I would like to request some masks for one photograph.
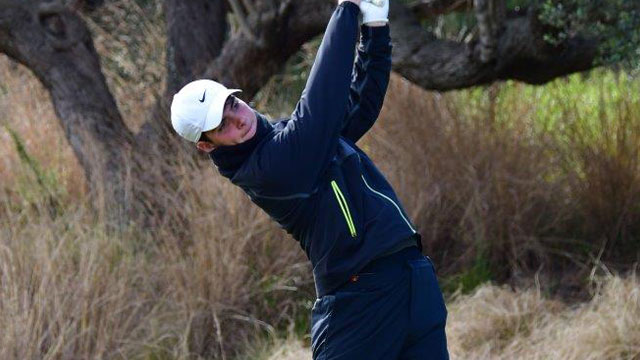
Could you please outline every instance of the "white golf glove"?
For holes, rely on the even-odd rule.
[[[389,2],[391,0],[361,0],[360,9],[363,15],[363,24],[366,24],[374,22],[388,22]]]

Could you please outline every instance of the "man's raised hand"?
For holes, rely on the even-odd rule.
[[[338,0],[338,5],[346,1],[354,3],[359,6],[360,6],[361,2],[361,0]]]
[[[363,15],[363,24],[371,26],[377,26],[384,25],[388,22],[389,2],[391,0],[362,0],[360,3],[360,9]]]

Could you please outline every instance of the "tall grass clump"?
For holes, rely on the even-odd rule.
[[[503,278],[512,269],[529,269],[546,256],[542,242],[543,238],[555,235],[571,214],[561,203],[562,195],[567,190],[561,178],[554,178],[554,164],[559,162],[557,155],[548,150],[549,139],[546,134],[533,131],[526,109],[510,109],[509,117],[501,116],[497,105],[500,84],[488,90],[486,103],[476,105],[476,112],[467,114],[455,104],[455,95],[444,96],[425,92],[400,79],[395,79],[390,86],[389,93],[379,125],[372,133],[365,146],[370,148],[371,155],[383,169],[410,210],[410,214],[419,226],[427,253],[432,255],[451,272],[461,273],[468,269],[474,269],[469,275],[485,274],[474,282],[481,282],[493,277]]]
[[[172,222],[160,223],[150,229],[132,224],[111,232],[105,218],[94,214],[92,200],[111,196],[107,190],[89,197],[83,174],[59,126],[46,91],[26,69],[2,57],[0,61],[1,92],[0,161],[0,326],[0,359],[140,358],[171,359],[211,358],[231,359],[241,352],[246,343],[257,338],[272,338],[276,333],[307,332],[307,313],[313,298],[313,287],[309,267],[299,246],[281,231],[234,186],[217,174],[211,163],[201,157],[188,156],[173,168],[178,190],[159,183],[148,189],[172,206],[170,210],[189,220],[187,228],[177,230]],[[145,119],[145,111],[151,109],[163,82],[154,80],[155,71],[165,67],[159,63],[147,66],[150,51],[160,51],[163,38],[153,37],[161,32],[152,18],[157,12],[140,11],[142,3],[124,0],[108,3],[88,19],[99,51],[103,56],[103,68],[127,123],[134,131]],[[128,36],[132,26],[140,31]],[[49,211],[52,201],[56,212]],[[130,16],[137,21],[123,21]]]
[[[449,305],[448,341],[452,358],[474,359],[637,359],[640,355],[640,346],[637,340],[640,336],[640,327],[637,320],[640,315],[640,283],[633,273],[626,277],[608,276],[593,278],[589,286],[593,294],[588,302],[572,306],[543,296],[539,288],[517,291],[493,285],[483,285],[468,295],[456,295]]]
[[[535,271],[556,272],[569,263],[586,274],[600,258],[617,261],[624,252],[627,267],[637,258],[640,214],[638,151],[640,140],[640,104],[632,93],[618,89],[638,89],[638,81],[608,72],[595,72],[590,80],[577,76],[558,80],[541,88],[512,83],[495,84],[487,88],[464,91],[444,95],[426,92],[397,77],[391,83],[380,120],[363,145],[388,176],[419,226],[427,252],[435,257],[446,273],[455,273],[455,283],[469,289],[487,279],[516,280]]]
[[[61,205],[55,215],[47,211],[49,204],[46,198],[17,203],[0,198],[3,205],[0,238],[0,324],[3,329],[0,339],[0,358],[14,359],[103,358],[158,358],[185,359],[199,356],[207,358],[232,358],[256,337],[272,336],[301,329],[291,329],[299,319],[312,295],[313,287],[309,280],[309,270],[296,243],[287,238],[236,189],[211,171],[194,176],[200,169],[193,164],[185,178],[186,186],[200,191],[185,197],[187,202],[181,210],[192,220],[190,238],[176,237],[174,229],[158,228],[145,230],[134,227],[116,234],[106,231],[107,226],[94,217],[85,199],[74,199],[71,203],[60,197],[55,198]],[[202,198],[212,200],[200,204]]]
[[[54,220],[45,215],[33,216],[23,212],[16,212],[3,217],[0,250],[0,321],[3,330],[0,336],[0,357],[4,359],[110,358],[126,358],[136,353],[141,344],[151,346],[156,342],[147,324],[161,306],[161,295],[148,280],[150,269],[148,263],[139,261],[139,256],[132,253],[122,239],[110,238],[95,228],[79,221],[82,214],[77,212],[69,213]]]
[[[618,261],[638,261],[638,249],[640,249],[640,100],[636,95],[640,89],[640,83],[627,77],[623,74],[617,75],[609,73],[595,80],[600,91],[596,92],[578,84],[574,85],[576,92],[567,95],[567,101],[560,106],[564,122],[555,126],[560,139],[559,149],[563,154],[563,169],[570,174],[571,195],[578,203],[578,213],[583,226],[576,231],[578,235],[585,238],[600,249],[604,257]],[[583,92],[588,99],[588,105],[581,104],[581,98],[575,95]]]
[[[89,196],[74,197],[65,191],[42,191],[42,186],[57,188],[38,181],[30,166],[16,166],[13,171],[16,183],[2,183],[6,190],[0,197],[0,327],[0,358],[16,359],[101,358],[232,358],[241,352],[245,344],[257,337],[270,337],[282,333],[306,331],[306,314],[313,290],[309,269],[297,244],[286,236],[237,189],[226,180],[217,175],[211,164],[193,160],[176,170],[184,190],[176,210],[189,219],[190,230],[181,232],[166,226],[143,229],[134,225],[113,234],[101,218],[94,216]],[[36,167],[63,177],[59,170],[40,161]],[[161,196],[171,190],[158,183],[154,190]],[[55,212],[49,211],[51,199],[57,204]],[[39,161],[25,149],[27,159]]]

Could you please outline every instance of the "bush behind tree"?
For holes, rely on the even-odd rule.
[[[598,39],[600,44],[598,57],[595,62],[600,65],[606,65],[619,64],[637,69],[640,65],[640,3],[635,0],[546,0],[542,2],[539,18],[542,22],[550,26],[551,30],[545,35],[545,39],[554,45],[559,45],[572,36],[577,33]]]

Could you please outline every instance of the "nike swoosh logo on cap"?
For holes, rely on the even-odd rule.
[[[384,3],[384,0],[365,0],[363,1],[368,2],[375,6],[379,7],[383,7]]]
[[[203,103],[205,99],[206,94],[206,90],[205,90],[201,99],[198,100],[202,103]]]

